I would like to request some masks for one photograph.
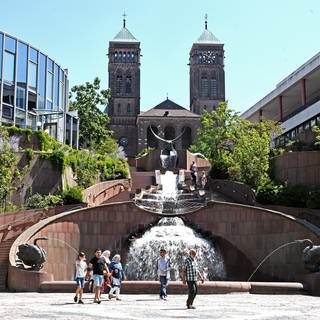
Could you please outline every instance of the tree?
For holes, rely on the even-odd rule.
[[[6,199],[7,197],[13,189],[12,184],[16,176],[14,166],[16,159],[14,154],[10,148],[7,130],[3,127],[0,127],[0,211],[5,210]]]
[[[209,112],[205,112],[201,117],[201,123],[198,132],[198,139],[191,150],[203,153],[210,161],[212,166],[212,171],[211,176],[215,178],[228,178],[245,183],[256,189],[260,185],[268,179],[269,165],[270,143],[271,136],[274,132],[281,133],[281,128],[272,121],[265,121],[257,123],[252,123],[243,119],[234,111],[228,108],[226,102],[219,104],[216,110]]]
[[[93,149],[102,144],[106,139],[111,137],[112,131],[108,130],[107,126],[109,119],[106,114],[99,110],[99,106],[103,107],[107,105],[110,98],[110,90],[100,90],[100,79],[96,77],[92,83],[86,82],[85,84],[72,87],[71,92],[71,99],[73,93],[75,96],[75,100],[70,102],[70,110],[77,110],[80,119],[79,134],[79,143],[80,147],[85,148]]]

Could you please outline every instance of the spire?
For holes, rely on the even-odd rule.
[[[207,30],[207,24],[208,14],[205,14],[205,30]]]
[[[138,43],[139,41],[136,39],[135,38],[126,27],[126,15],[125,11],[122,16],[123,16],[123,26],[119,33],[116,35],[112,41],[115,42],[134,42]]]
[[[126,26],[126,16],[127,16],[125,12],[123,14],[123,28],[127,27]]]
[[[205,29],[198,39],[195,43],[200,43],[217,44],[221,44],[221,42],[214,36],[210,30],[208,30],[208,14],[205,14]]]

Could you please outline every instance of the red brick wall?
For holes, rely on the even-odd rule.
[[[143,211],[130,202],[110,204],[90,208],[82,209],[69,213],[65,213],[43,220],[38,224],[27,230],[27,236],[21,235],[15,243],[10,252],[10,263],[14,265],[14,251],[20,240],[24,243],[29,239],[41,236],[48,236],[50,240],[38,242],[47,252],[48,258],[42,271],[52,273],[55,280],[72,280],[74,273],[73,263],[76,257],[76,250],[85,251],[89,259],[93,256],[95,248],[99,247],[103,250],[108,249],[114,253],[119,252],[123,257],[127,251],[129,236],[138,230],[145,230],[159,219],[157,215]],[[196,230],[201,232],[208,237],[214,236],[221,249],[229,272],[234,280],[246,280],[262,259],[272,251],[281,245],[299,239],[309,238],[318,244],[319,240],[317,235],[301,222],[291,217],[265,209],[234,204],[222,203],[210,203],[207,207],[195,213],[188,214],[183,217],[187,224],[193,224]],[[276,279],[284,281],[293,281],[296,275],[304,273],[301,258],[301,251],[307,244],[301,245],[296,244],[283,249],[276,253],[262,265],[260,274],[266,279]],[[69,247],[74,247],[75,251]]]
[[[278,180],[292,184],[302,184],[311,186],[314,185],[320,185],[320,151],[302,151],[300,152],[287,152],[280,156],[276,158],[275,169],[275,175]]]

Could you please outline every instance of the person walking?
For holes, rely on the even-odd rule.
[[[195,161],[193,161],[190,167],[190,176],[191,174],[192,183],[195,188],[197,187],[197,176],[198,172],[197,174],[198,169],[196,164]]]
[[[167,257],[165,249],[161,248],[159,252],[160,256],[157,261],[157,273],[158,279],[160,282],[160,299],[167,300],[167,284],[170,277],[170,259]]]
[[[78,256],[78,258],[75,262],[76,279],[77,287],[74,299],[74,302],[78,302],[78,304],[83,304],[82,296],[83,294],[83,290],[85,283],[85,279],[87,267],[87,263],[85,261],[85,256],[84,252],[80,252]]]
[[[118,274],[117,276],[119,280],[119,285],[117,285],[118,291],[117,289],[118,295],[116,298],[117,300],[121,300],[119,296],[120,294],[122,280],[126,280],[126,276],[125,276],[121,262],[121,257],[119,254],[115,254],[117,255],[114,255],[111,262],[109,266],[109,269],[113,276],[116,273],[112,272],[116,269],[118,270]],[[113,294],[109,293],[109,299],[111,299],[114,297]],[[111,281],[112,283],[112,280]],[[112,287],[112,284],[111,285]]]
[[[198,275],[200,279],[203,284],[204,280],[204,279],[201,273],[199,272],[196,260],[195,258],[197,253],[195,249],[191,249],[190,248],[188,257],[185,259],[184,263],[184,267],[182,271],[182,280],[183,284],[187,284],[188,288],[188,298],[186,303],[188,309],[196,309],[193,305],[194,300],[197,294],[197,279]]]
[[[96,249],[95,252],[95,257],[92,258],[89,263],[89,268],[93,268],[93,277],[95,289],[94,290],[95,294],[94,299],[94,303],[98,303],[99,304],[101,303],[100,296],[102,284],[104,280],[104,271],[105,269],[108,274],[110,272],[109,271],[108,267],[104,258],[102,258],[102,253],[101,249]]]

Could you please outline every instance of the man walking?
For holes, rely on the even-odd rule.
[[[157,271],[158,279],[160,282],[160,299],[167,300],[167,283],[169,278],[170,270],[170,260],[166,255],[166,250],[162,248],[161,247],[160,252],[159,251],[160,256],[157,261],[157,266],[158,270]]]
[[[93,268],[93,277],[95,289],[94,303],[98,303],[99,304],[101,303],[100,296],[102,284],[104,280],[104,271],[105,269],[108,274],[109,272],[108,267],[106,263],[106,260],[102,257],[102,253],[101,249],[96,249],[95,252],[95,257],[92,258],[89,263],[89,268]]]
[[[188,287],[188,291],[187,308],[190,309],[195,309],[194,305],[193,307],[193,302],[196,296],[197,292],[197,279],[198,275],[200,279],[203,284],[204,280],[204,279],[202,275],[199,271],[197,265],[197,263],[195,259],[196,255],[196,250],[194,249],[190,249],[188,257],[185,259],[184,268],[182,271],[182,278],[183,284],[187,283]]]

